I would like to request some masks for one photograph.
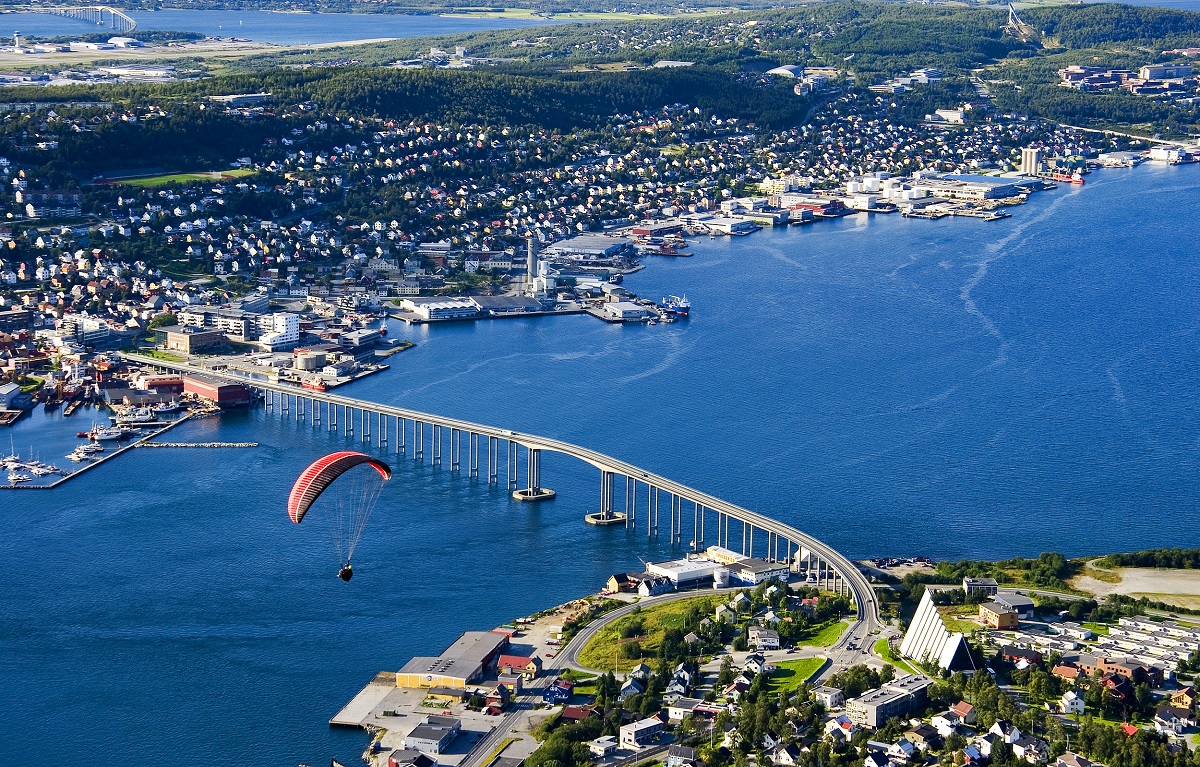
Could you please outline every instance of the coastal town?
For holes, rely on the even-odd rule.
[[[613,116],[602,130],[564,134],[508,127],[354,120],[323,114],[311,103],[280,109],[268,93],[209,97],[194,106],[277,129],[227,171],[139,180],[98,179],[74,189],[51,183],[29,160],[0,159],[7,221],[0,229],[0,346],[6,379],[31,397],[4,403],[12,411],[81,390],[89,353],[121,348],[151,349],[169,359],[211,355],[251,376],[324,390],[387,366],[381,359],[404,348],[377,321],[387,315],[411,323],[582,313],[610,322],[663,323],[687,317],[691,305],[683,295],[638,297],[620,285],[624,276],[664,258],[689,257],[696,238],[749,235],[763,227],[804,226],[852,215],[900,215],[922,220],[961,215],[996,222],[1040,189],[1081,182],[1093,168],[1142,162],[1187,163],[1196,150],[1087,133],[997,113],[977,101],[910,123],[876,91],[838,93],[807,125],[776,132],[679,104],[658,112]],[[106,123],[149,125],[177,120],[168,109],[151,105],[134,114],[103,105],[57,110],[35,105],[20,121],[31,129],[23,156],[54,155],[64,134],[93,131]],[[927,83],[941,74],[927,69],[918,76]]]
[[[344,766],[347,754],[379,767],[1200,767],[1200,552],[1187,537],[1195,447],[1188,356],[1186,218],[1200,146],[1200,13],[1101,4],[1013,6],[841,2],[750,9],[626,4],[598,9],[444,8],[482,23],[445,27],[433,8],[294,3],[271,6],[271,28],[363,24],[373,39],[287,44],[163,28],[181,9],[20,8],[99,28],[57,37],[12,33],[0,50],[0,430],[9,612],[4,633],[17,762],[43,759],[46,741],[104,766],[163,760]],[[384,13],[438,36],[383,38]]]
[[[1130,749],[1155,749],[1186,756],[1198,722],[1192,674],[1200,669],[1200,629],[1159,612],[1150,614],[1073,595],[1001,586],[994,578],[968,577],[957,584],[930,584],[907,594],[918,606],[905,632],[887,626],[860,646],[842,636],[852,604],[815,586],[818,566],[799,557],[790,562],[756,560],[714,545],[683,560],[648,564],[645,572],[614,573],[600,593],[487,631],[467,632],[439,656],[413,658],[395,672],[380,672],[330,723],[335,726],[362,727],[372,735],[364,758],[375,765],[482,765],[502,767],[556,763],[802,766],[845,763],[879,766],[1024,764],[1075,767],[1103,764],[1067,747],[1107,756],[1105,764],[1124,764]],[[881,560],[859,563],[878,577],[876,589],[908,588],[889,571],[932,577],[941,572],[929,559]]]

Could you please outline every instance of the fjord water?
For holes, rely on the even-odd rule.
[[[859,216],[739,239],[700,240],[694,258],[654,259],[625,285],[647,297],[686,292],[695,309],[691,320],[653,327],[609,325],[581,316],[390,329],[419,345],[390,359],[392,370],[342,389],[347,394],[567,439],[607,452],[795,525],[858,557],[884,553],[992,557],[1060,550],[1072,555],[1156,545],[1198,545],[1200,267],[1195,249],[1200,167],[1144,168],[1093,173],[1085,186],[1042,193],[1001,223]],[[256,410],[183,425],[170,440],[259,440],[248,450],[136,450],[54,491],[0,492],[0,677],[4,764],[38,765],[65,748],[97,765],[287,765],[356,759],[366,740],[360,732],[328,730],[326,720],[376,672],[441,649],[463,629],[488,627],[598,588],[606,575],[672,551],[633,532],[587,528],[580,517],[599,500],[597,473],[559,456],[545,456],[543,482],[561,495],[543,506],[521,506],[474,480],[402,459],[360,546],[352,583],[337,580],[335,555],[319,531],[287,522],[282,502],[296,473],[323,452],[360,443]],[[57,461],[92,417],[35,414],[12,429],[17,450]]]
[[[446,34],[454,34],[542,25],[550,22],[529,19],[448,17],[431,15],[320,13],[293,13],[245,10],[160,10],[128,12],[142,31],[160,30],[197,32],[211,37],[246,38],[255,42],[282,45],[304,45],[384,38],[404,38]],[[81,35],[106,30],[88,22],[36,13],[13,13],[0,16],[6,23],[3,35],[17,29],[25,36],[51,37]]]

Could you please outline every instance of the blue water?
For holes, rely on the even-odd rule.
[[[549,23],[544,21],[511,19],[457,18],[387,14],[352,14],[338,13],[300,14],[245,10],[162,10],[158,11],[128,11],[140,30],[162,30],[199,32],[212,37],[235,37],[282,45],[299,45],[382,38],[403,38],[534,26]],[[43,14],[13,13],[0,16],[6,35],[17,29],[24,35],[43,37],[81,35],[106,29],[86,22]]]
[[[854,556],[883,553],[994,557],[1056,549],[1074,555],[1152,545],[1199,545],[1200,445],[1200,271],[1192,236],[1200,207],[1199,167],[1102,170],[1084,185],[1041,194],[1000,223],[860,216],[737,239],[700,240],[693,258],[654,260],[625,284],[645,296],[685,292],[695,308],[691,320],[655,327],[610,325],[582,316],[391,329],[419,346],[391,358],[392,370],[348,387],[345,393],[575,440],[802,527]],[[532,508],[449,471],[401,460],[357,553],[353,583],[336,580],[337,558],[319,530],[287,522],[282,501],[296,474],[314,457],[353,441],[254,410],[182,426],[172,440],[258,440],[253,450],[136,450],[52,492],[0,492],[0,678],[4,765],[41,764],[51,748],[85,755],[94,765],[153,765],[167,755],[182,767],[352,760],[366,741],[359,732],[330,730],[325,723],[377,670],[396,668],[413,655],[438,651],[465,628],[485,628],[597,588],[608,574],[670,551],[632,532],[587,528],[580,517],[599,501],[596,472],[559,456],[546,456],[542,483],[561,492],[557,501]],[[57,461],[94,416],[36,413],[10,430],[17,450]]]

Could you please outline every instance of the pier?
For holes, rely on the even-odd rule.
[[[151,446],[148,441],[178,426],[191,418],[191,414],[186,414],[173,421],[168,423],[158,430],[143,436],[132,442],[100,457],[74,471],[66,474],[50,484],[16,484],[0,485],[0,489],[11,490],[51,490],[113,459],[127,451],[141,447]]]
[[[197,442],[193,443],[177,442],[141,442],[134,445],[135,447],[144,448],[252,448],[260,446],[258,442]]]
[[[566,454],[597,468],[600,474],[599,511],[588,516],[592,524],[623,524],[627,529],[644,530],[649,539],[669,536],[670,543],[698,550],[714,543],[752,557],[787,563],[794,571],[807,570],[810,586],[855,598],[859,618],[872,630],[879,619],[870,581],[848,558],[810,535],[775,520],[602,453],[560,440],[288,385],[250,378],[231,372],[125,353],[127,362],[179,373],[216,377],[241,384],[259,395],[267,412],[337,434],[354,437],[380,454],[392,454],[482,479],[486,475],[487,485],[503,486],[518,500],[537,501],[554,497],[541,483],[541,451]]]

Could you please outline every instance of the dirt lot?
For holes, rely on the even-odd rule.
[[[1085,574],[1073,579],[1073,585],[1077,588],[1091,592],[1099,596],[1115,593],[1148,598],[1192,608],[1200,608],[1200,570],[1183,570],[1144,568],[1117,568],[1106,572],[1119,575],[1121,581],[1113,584]]]

